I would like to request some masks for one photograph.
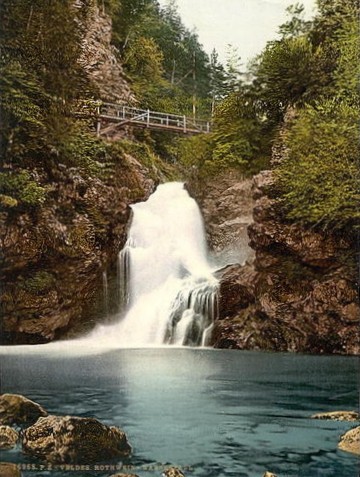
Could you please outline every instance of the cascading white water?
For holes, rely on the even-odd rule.
[[[109,300],[108,281],[107,272],[105,271],[103,271],[102,280],[103,278],[103,307],[105,315],[108,316],[109,312]]]
[[[208,344],[212,328],[217,312],[217,298],[218,282],[213,276],[206,255],[206,243],[203,222],[197,203],[189,196],[182,183],[173,183],[161,184],[147,201],[132,206],[133,218],[126,245],[119,255],[118,268],[118,285],[120,301],[126,306],[126,312],[116,325],[99,327],[92,336],[97,339],[116,340],[119,346],[148,346],[168,344],[199,346]]]

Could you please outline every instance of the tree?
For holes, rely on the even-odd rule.
[[[314,225],[318,227],[341,229],[354,226],[360,220],[360,202],[359,185],[360,177],[358,165],[358,109],[338,100],[334,99],[320,102],[314,106],[308,106],[300,112],[299,116],[292,126],[286,137],[286,143],[288,150],[288,156],[277,170],[277,181],[283,210],[288,218],[309,225]]]
[[[288,6],[286,11],[290,19],[279,27],[279,32],[282,38],[289,38],[298,37],[307,33],[308,33],[312,25],[312,21],[305,21],[304,16],[305,8],[303,4],[298,3]]]
[[[224,67],[219,60],[219,56],[216,50],[214,48],[210,57],[210,83],[211,105],[211,110],[213,115],[215,111],[215,106],[217,102],[224,98],[226,94],[226,75]]]
[[[227,93],[231,93],[240,89],[241,83],[242,74],[240,70],[241,66],[241,58],[238,52],[238,48],[233,46],[229,44],[227,47],[226,56],[225,74],[225,78],[224,85]]]
[[[255,85],[260,94],[266,114],[271,118],[280,121],[287,108],[291,105],[301,105],[311,97],[314,80],[312,73],[313,51],[312,46],[307,36],[301,36],[299,37],[285,38],[281,40],[268,43],[265,49],[259,58],[255,73]]]
[[[15,162],[30,161],[35,158],[46,163],[56,156],[62,142],[66,140],[73,123],[71,113],[77,101],[91,93],[91,86],[85,70],[79,61],[82,53],[82,39],[84,34],[83,17],[92,5],[85,3],[81,11],[75,7],[71,0],[60,2],[44,2],[40,0],[18,2],[14,0],[1,0],[0,43],[2,56],[0,61],[2,98],[0,102],[2,126],[0,135],[3,158]]]

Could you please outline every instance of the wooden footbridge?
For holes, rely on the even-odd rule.
[[[186,116],[148,110],[138,108],[123,104],[109,103],[102,102],[96,105],[96,112],[93,107],[91,113],[87,114],[82,110],[79,116],[96,116],[97,126],[97,134],[101,135],[101,129],[104,124],[115,123],[120,128],[128,125],[140,128],[148,128],[152,130],[165,131],[170,131],[176,133],[187,134],[192,135],[210,132],[210,122],[192,118]]]

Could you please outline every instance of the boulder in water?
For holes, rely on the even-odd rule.
[[[343,435],[341,436],[340,441],[338,445],[339,449],[353,454],[360,455],[360,426],[357,427],[352,429],[347,432]]]
[[[343,421],[348,421],[350,422],[359,421],[359,413],[354,411],[335,411],[331,412],[319,413],[311,416],[312,419],[328,420]]]
[[[19,438],[18,434],[15,430],[8,426],[0,426],[0,449],[9,449],[15,446]],[[0,474],[1,476],[1,471]]]
[[[162,477],[185,477],[181,470],[175,467],[170,467],[163,472]]]
[[[276,475],[272,473],[267,471],[263,476],[264,477],[277,477]]]
[[[31,425],[36,422],[38,418],[47,416],[48,414],[40,405],[28,399],[21,395],[11,394],[2,394],[0,397],[0,424],[7,425]]]
[[[21,473],[17,465],[12,463],[2,462],[0,462],[0,476],[3,477],[21,477]]]
[[[24,431],[23,436],[23,450],[29,454],[46,460],[53,463],[86,463],[97,462],[120,457],[128,456],[131,452],[131,447],[128,442],[125,433],[120,429],[116,427],[109,427],[92,418],[84,418],[68,416],[47,416],[39,419],[35,424]]]

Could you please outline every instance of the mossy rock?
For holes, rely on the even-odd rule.
[[[358,455],[360,455],[360,426],[357,427],[352,429],[347,432],[343,435],[341,436],[340,441],[338,445],[339,449],[343,450],[343,451]]]
[[[45,271],[38,271],[32,276],[26,279],[22,282],[21,287],[28,292],[34,294],[44,294],[51,290],[54,286],[56,281],[54,276],[50,273]]]
[[[11,394],[2,394],[0,397],[0,423],[6,425],[11,425],[15,424],[20,425],[30,425],[37,421],[38,418],[42,416],[47,416],[47,412],[38,404],[28,399],[21,395]]]
[[[131,452],[131,447],[128,442],[125,433],[117,427],[108,427],[97,420],[93,418],[84,418],[69,416],[49,416],[40,419],[32,426],[26,429],[23,433],[22,446],[23,444],[23,451],[31,455],[56,464],[87,463],[101,462],[105,460],[128,456]]]
[[[21,473],[17,465],[12,463],[2,462],[0,462],[0,476],[3,477],[21,477]]]
[[[0,449],[9,449],[13,448],[16,444],[19,438],[19,435],[15,430],[8,426],[0,426]],[[1,476],[1,471],[0,474]]]

